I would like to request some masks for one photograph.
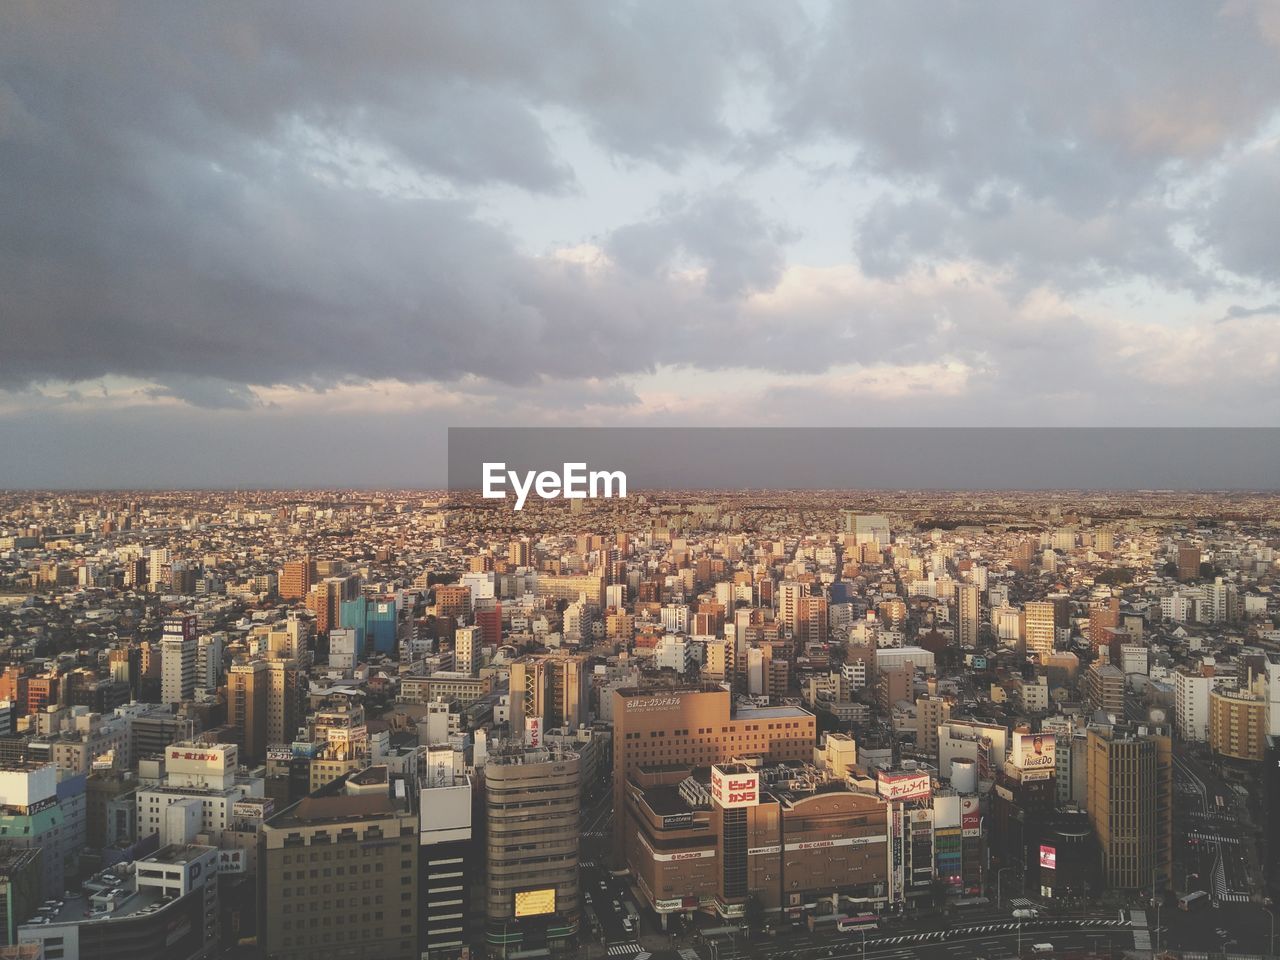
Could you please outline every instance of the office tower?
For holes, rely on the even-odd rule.
[[[613,855],[615,865],[623,865],[626,818],[615,814],[626,809],[625,796],[628,781],[643,765],[682,764],[702,766],[743,757],[760,756],[772,761],[811,760],[816,740],[816,720],[813,714],[794,706],[733,708],[730,692],[719,685],[705,685],[664,688],[621,688],[613,691],[614,744],[613,753],[614,824]]]
[[[579,755],[570,751],[530,750],[520,741],[499,744],[490,750],[485,767],[485,792],[487,820],[486,938],[494,955],[505,957],[535,949],[559,952],[574,940],[580,920],[578,855],[580,826],[581,764]]]
[[[1094,533],[1094,550],[1099,553],[1109,553],[1114,551],[1115,547],[1115,535],[1113,530],[1109,528],[1099,528]]]
[[[1087,754],[1088,813],[1102,853],[1104,883],[1108,889],[1125,890],[1164,889],[1171,883],[1173,774],[1171,741],[1164,728],[1127,725],[1089,730]]]
[[[259,659],[233,663],[228,672],[227,683],[227,723],[242,730],[241,752],[246,762],[252,764],[265,760],[268,743],[266,732],[268,688],[266,661]]]
[[[980,588],[974,583],[962,583],[957,586],[958,616],[958,641],[961,647],[973,649],[977,644],[980,614],[979,603]]]
[[[161,702],[168,704],[175,704],[191,698],[195,690],[197,674],[197,618],[193,613],[166,617],[160,642],[161,654]]]
[[[1200,575],[1201,553],[1200,549],[1197,545],[1184,543],[1178,545],[1176,561],[1178,579],[1185,582],[1198,579]]]
[[[463,673],[469,676],[474,676],[479,665],[480,659],[480,648],[482,641],[482,633],[478,627],[459,627],[455,632],[454,645],[454,668],[456,672]]]
[[[466,926],[479,853],[473,822],[472,785],[467,773],[456,770],[452,761],[452,748],[442,751],[428,751],[419,772],[419,948],[425,960],[458,960],[467,950]]]
[[[389,777],[386,766],[373,766],[341,778],[263,822],[258,867],[262,908],[259,947],[276,960],[312,960],[318,956],[338,960],[419,960],[418,907],[419,903],[418,818],[412,811],[404,781]],[[335,876],[317,881],[322,869],[331,869]]]
[[[1100,710],[1119,718],[1124,717],[1125,687],[1125,675],[1119,668],[1111,664],[1095,661],[1090,667],[1085,679],[1088,703],[1092,712]]]
[[[171,561],[171,554],[169,550],[164,548],[152,548],[148,555],[148,581],[151,589],[156,590],[169,587],[169,568]]]
[[[1053,653],[1056,633],[1055,618],[1055,604],[1051,601],[1032,601],[1025,604],[1023,632],[1025,639],[1026,654],[1036,654],[1042,663]]]
[[[197,671],[196,684],[197,688],[209,691],[216,690],[221,684],[225,635],[220,633],[203,635],[198,638],[197,653]]]
[[[310,555],[304,555],[302,559],[285,562],[278,578],[278,591],[282,599],[291,600],[304,600],[314,584],[315,572],[315,565]]]

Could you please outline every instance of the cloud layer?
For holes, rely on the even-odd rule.
[[[161,416],[176,434],[261,433],[340,409],[388,444],[396,434],[380,415],[448,422],[843,422],[860,416],[901,423],[1273,424],[1280,413],[1280,259],[1273,253],[1280,220],[1280,23],[1264,1],[988,6],[747,2],[434,5],[101,3],[22,2],[0,12],[0,443],[110,443],[132,418]],[[39,463],[22,472],[0,482],[40,483]]]

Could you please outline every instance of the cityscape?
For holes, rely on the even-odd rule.
[[[374,956],[698,960],[930,957],[939,960],[1270,953],[1280,849],[1274,810],[1280,788],[1280,500],[1272,493],[912,491],[633,491],[626,499],[532,500],[521,511],[450,492],[107,492],[13,492],[0,496],[0,710],[3,955],[27,958]]]
[[[9,0],[0,4],[0,960],[1277,960],[1280,823],[1280,0],[929,0],[424,0],[228,2]]]

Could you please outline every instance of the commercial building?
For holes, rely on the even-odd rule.
[[[296,661],[272,658],[241,661],[232,665],[227,677],[227,719],[229,724],[239,727],[243,732],[241,757],[246,763],[257,764],[265,760],[267,747],[272,744],[292,742],[301,720],[304,691],[302,674]]]
[[[166,748],[164,756],[164,783],[140,787],[136,794],[136,826],[140,838],[159,833],[161,844],[176,842],[180,839],[195,835],[208,835],[217,844],[232,822],[234,803],[244,799],[264,796],[263,778],[237,775],[238,747],[233,744],[214,744],[186,741],[173,744]],[[175,812],[168,809],[176,805]]]
[[[1164,728],[1125,724],[1112,727],[1091,728],[1088,732],[1088,814],[1100,847],[1103,879],[1109,889],[1130,890],[1167,886],[1171,882],[1173,772],[1171,741]]]
[[[514,660],[509,667],[510,727],[513,736],[523,736],[526,720],[539,717],[545,729],[565,727],[575,729],[589,722],[589,702],[590,688],[586,655],[531,655]]]
[[[177,704],[192,697],[196,686],[198,646],[197,617],[193,614],[185,614],[166,618],[161,639],[161,702],[168,704]]]
[[[713,685],[662,688],[623,688],[613,691],[614,747],[613,787],[615,812],[627,810],[625,788],[632,774],[644,766],[671,764],[706,766],[736,758],[759,757],[772,762],[811,761],[816,741],[816,717],[807,711],[792,706],[764,707],[734,706],[729,690]],[[628,828],[627,817],[615,815],[613,851],[615,864],[622,866],[625,856],[624,837]]]
[[[202,845],[167,846],[133,863],[131,869],[100,874],[85,884],[79,898],[64,901],[64,906],[46,922],[19,926],[18,943],[40,944],[46,958],[53,960],[200,960],[217,954],[219,938],[218,849]]]
[[[627,791],[628,836],[626,858],[640,892],[659,916],[710,908],[725,917],[742,917],[748,897],[756,896],[767,913],[797,915],[813,910],[818,900],[837,894],[868,902],[886,900],[889,882],[890,804],[873,791],[856,791],[846,781],[804,763],[765,765],[753,761],[730,761],[697,768],[657,765],[642,767],[632,778]]]
[[[59,778],[56,765],[52,763],[19,763],[0,769],[0,843],[14,850],[43,849],[41,887],[44,897],[59,897],[66,888],[65,883],[68,867],[74,871],[85,842],[86,820],[85,775]]]
[[[378,958],[417,960],[420,955],[417,928],[419,823],[404,780],[389,777],[385,766],[374,766],[334,782],[270,818],[263,824],[258,857],[261,909],[259,944],[267,956],[284,960],[310,960],[318,956],[340,960]]]
[[[450,758],[437,761],[429,750],[419,774],[419,948],[425,960],[455,960],[463,955],[468,945],[467,919],[470,912],[470,893],[474,884],[482,848],[473,826],[473,794],[470,776],[456,771]]]
[[[580,920],[578,853],[579,849],[581,770],[577,753],[528,748],[520,741],[510,741],[491,748],[485,767],[485,797],[487,817],[485,939],[491,953],[505,957],[541,948],[557,954],[573,947]]]

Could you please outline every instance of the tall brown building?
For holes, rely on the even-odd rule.
[[[456,622],[470,617],[471,609],[471,592],[469,587],[458,585],[440,585],[435,588],[436,613],[438,617],[450,617]]]
[[[268,746],[293,742],[302,718],[303,689],[301,672],[296,661],[273,658],[242,661],[232,665],[228,673],[228,723],[243,730],[241,755],[247,762],[256,763],[264,761]]]
[[[631,827],[621,813],[628,808],[625,802],[628,780],[644,766],[679,764],[706,766],[736,758],[759,756],[771,761],[811,760],[816,742],[816,717],[797,707],[734,708],[728,691],[716,685],[667,688],[627,688],[614,691],[614,822],[613,855],[616,866],[625,863],[625,838]]]
[[[1191,581],[1200,577],[1201,552],[1198,546],[1191,544],[1179,544],[1177,555],[1177,578],[1182,581]]]
[[[359,578],[355,576],[334,576],[326,578],[315,585],[307,596],[307,606],[316,614],[316,631],[318,636],[324,636],[330,630],[339,626],[341,603],[356,599],[359,595]]]
[[[1111,890],[1134,890],[1168,887],[1172,880],[1172,812],[1173,774],[1171,740],[1162,728],[1119,726],[1089,730],[1087,741],[1088,814],[1102,852],[1104,885]]]
[[[279,576],[278,590],[281,597],[288,600],[300,600],[305,599],[313,586],[315,575],[315,565],[310,555],[304,555],[302,559],[285,562]]]
[[[961,647],[969,649],[976,648],[980,618],[979,595],[978,585],[974,583],[962,583],[957,586],[958,613],[957,611],[958,641]]]

